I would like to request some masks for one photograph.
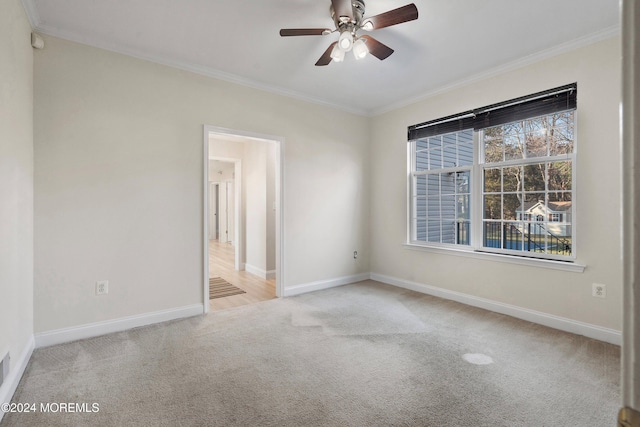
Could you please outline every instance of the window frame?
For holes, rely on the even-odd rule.
[[[465,247],[469,247],[469,244],[434,242],[429,241],[428,228],[427,224],[427,236],[425,241],[417,240],[417,227],[416,223],[418,219],[415,201],[419,196],[414,194],[415,183],[418,176],[425,176],[441,174],[467,172],[471,182],[469,186],[469,208],[470,212],[469,219],[465,221],[471,228],[473,221],[473,185],[474,165],[476,162],[476,140],[475,131],[472,134],[472,141],[473,159],[470,165],[447,167],[443,167],[439,169],[426,169],[419,171],[413,169],[417,162],[417,153],[416,144],[418,140],[409,141],[408,164],[408,201],[407,210],[408,214],[407,227],[407,242],[410,244],[421,245],[426,244],[434,246],[454,248]],[[461,131],[459,131],[449,132],[438,135],[440,137],[451,134],[456,134]],[[442,239],[442,216],[440,216],[441,228],[441,241]],[[472,236],[470,232],[468,237],[471,242]],[[459,194],[456,188],[455,197]],[[471,129],[464,129],[462,131],[473,130]],[[457,217],[453,220],[457,222]]]
[[[577,130],[577,110],[573,110],[573,152],[560,155],[527,158],[512,160],[505,160],[501,162],[484,163],[482,145],[484,138],[484,129],[474,132],[474,140],[477,144],[474,148],[478,150],[478,163],[473,165],[477,167],[474,180],[478,185],[473,194],[476,206],[480,206],[480,212],[476,212],[480,217],[476,223],[472,223],[472,246],[475,251],[530,258],[569,262],[573,262],[577,259],[576,252],[576,205],[575,201],[576,189],[576,162],[578,141]],[[571,226],[572,236],[571,255],[564,255],[544,254],[531,251],[519,251],[510,249],[483,247],[483,229],[484,221],[482,212],[483,208],[483,195],[482,182],[484,169],[489,169],[498,167],[521,166],[543,163],[552,163],[566,160],[571,161],[571,177],[572,181],[571,190]],[[538,215],[530,215],[530,219],[524,220],[533,223],[539,223]],[[544,216],[541,222],[545,222]]]
[[[415,214],[414,197],[414,178],[417,174],[424,175],[430,173],[444,173],[446,169],[431,171],[416,171],[416,142],[427,137],[409,139],[407,146],[407,214],[405,247],[411,248],[440,251],[453,251],[457,254],[484,254],[490,257],[521,259],[524,264],[534,263],[553,266],[576,263],[578,250],[578,224],[576,220],[577,169],[578,145],[578,120],[577,107],[536,115],[521,120],[527,120],[568,111],[573,112],[573,149],[571,153],[549,156],[507,160],[501,162],[483,163],[484,150],[483,146],[484,128],[473,129],[473,165],[449,168],[456,172],[470,169],[470,209],[469,222],[471,230],[468,244],[429,242],[427,234],[426,241],[416,239],[417,228],[414,223]],[[512,164],[522,165],[558,162],[556,161],[571,161],[571,237],[571,255],[560,255],[511,249],[483,247],[484,212],[483,195],[483,170],[493,167],[507,167]],[[568,211],[559,214],[561,219],[555,223],[565,223]],[[572,271],[583,271],[584,267],[576,264]],[[458,132],[465,129],[455,131],[443,132],[435,135],[442,135]],[[547,222],[554,223],[548,216]],[[545,187],[545,195],[549,192]],[[522,217],[526,215],[523,210]]]

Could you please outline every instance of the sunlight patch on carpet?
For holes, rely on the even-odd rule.
[[[357,300],[349,296],[340,299],[332,300],[330,304],[325,303],[322,299],[315,299],[311,298],[297,309],[293,308],[291,322],[293,326],[308,327],[318,326],[322,328],[324,334],[331,336],[356,336],[424,333],[435,330],[433,326],[423,321],[400,301],[388,298],[384,295],[368,294],[357,294]]]
[[[469,363],[477,365],[486,365],[494,363],[492,358],[489,356],[482,354],[477,353],[471,354],[467,353],[462,356],[463,359]]]

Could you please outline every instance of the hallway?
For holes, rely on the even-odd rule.
[[[217,311],[268,300],[276,297],[275,290],[275,279],[266,280],[245,271],[236,271],[234,268],[234,247],[226,243],[221,243],[217,240],[209,240],[209,278],[220,277],[224,279],[228,282],[247,292],[243,294],[220,298],[210,300],[210,311]]]

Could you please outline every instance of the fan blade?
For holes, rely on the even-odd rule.
[[[383,60],[390,56],[394,51],[394,50],[373,38],[373,37],[367,35],[360,37],[365,40],[367,48],[371,54],[381,60]]]
[[[310,36],[323,35],[331,33],[331,29],[321,28],[306,28],[302,29],[280,29],[280,36],[284,37],[291,36]]]
[[[353,20],[353,8],[351,0],[332,0],[332,4],[335,15],[337,17],[337,21],[341,21],[340,17],[347,17],[349,21]]]
[[[323,54],[316,63],[315,65],[318,66],[325,66],[329,64],[332,60],[331,55],[333,49],[337,42],[333,42]]]
[[[373,29],[378,29],[418,19],[418,11],[416,5],[412,3],[405,6],[368,18],[364,19],[363,28],[369,21],[373,25]]]

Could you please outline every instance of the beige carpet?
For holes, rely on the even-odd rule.
[[[614,427],[620,400],[620,356],[619,347],[449,301],[368,281],[284,299],[277,299],[182,320],[36,350],[15,395],[14,402],[69,402],[99,404],[98,413],[60,413],[6,414],[1,427],[26,426],[428,426],[440,427],[556,426]]]
[[[221,298],[246,293],[245,291],[229,283],[225,280],[219,277],[210,278],[209,282],[210,298],[211,299]]]

